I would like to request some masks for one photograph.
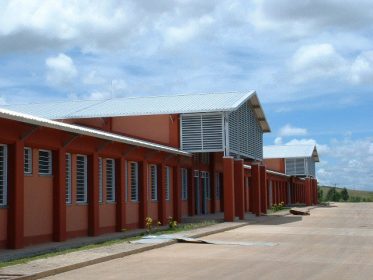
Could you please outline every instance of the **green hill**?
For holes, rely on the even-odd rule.
[[[349,199],[348,201],[353,202],[373,202],[373,191],[368,191],[356,190],[348,189]],[[326,198],[328,191],[333,187],[329,186],[319,186],[323,191],[323,201],[326,201]],[[336,187],[337,192],[341,192],[343,188]]]

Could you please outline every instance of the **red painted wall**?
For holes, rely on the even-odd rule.
[[[26,175],[24,179],[24,227],[25,245],[49,241],[52,241],[53,227],[53,176],[38,175],[38,161],[39,152],[37,148],[32,150],[33,159],[32,163],[33,171],[31,175]]]
[[[266,169],[267,169],[283,173],[285,173],[285,160],[283,159],[265,159],[264,162],[265,167],[266,165]]]

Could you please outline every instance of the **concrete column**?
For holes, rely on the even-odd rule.
[[[8,146],[8,218],[8,239],[7,237],[8,243],[8,249],[18,249],[24,247],[24,144],[22,141],[18,141],[13,144]]]
[[[234,164],[233,157],[228,156],[224,156],[223,159],[224,179],[223,177],[224,183],[223,189],[224,195],[224,219],[226,222],[230,222],[234,220],[235,216],[235,210],[234,189]]]
[[[66,153],[65,149],[61,148],[55,151],[54,151],[52,156],[53,160],[53,164],[52,168],[53,172],[53,240],[57,242],[66,241]]]
[[[261,165],[260,168],[260,196],[261,206],[260,208],[262,213],[266,214],[267,212],[267,178],[266,169],[264,165]]]
[[[194,171],[193,167],[189,169],[188,170],[188,214],[189,216],[193,216],[195,213],[195,195],[194,176]]]
[[[259,216],[261,212],[261,191],[260,187],[261,187],[260,169],[259,165],[252,165],[252,170],[251,168],[252,176],[252,183],[253,193],[252,191],[253,197],[253,201],[252,199],[253,205],[253,213]]]
[[[242,220],[244,219],[245,213],[245,198],[244,193],[245,195],[244,188],[244,171],[243,160],[234,160],[234,192],[235,196],[234,200],[235,204],[235,212],[238,217]]]
[[[158,192],[158,220],[163,224],[161,225],[165,225],[167,224],[166,205],[166,165],[162,163],[163,164],[161,164],[157,166],[157,170]],[[172,183],[171,181],[170,184]]]
[[[139,162],[139,227],[141,228],[145,228],[145,219],[148,215],[148,194],[147,190],[148,184],[148,164],[147,160],[143,160],[142,162]]]
[[[181,170],[179,165],[177,165],[173,167],[173,217],[179,224],[181,221],[182,202],[181,197]]]
[[[120,233],[123,229],[125,224],[126,224],[125,219],[125,187],[127,174],[125,172],[125,159],[122,157],[118,159],[117,158],[115,167],[116,167],[115,173],[116,175],[116,231]]]
[[[210,204],[211,213],[215,213],[216,211],[216,181],[215,183],[216,177],[216,173],[215,160],[214,153],[210,153],[210,164],[209,168],[210,180],[210,185],[211,195],[210,200],[211,206]]]
[[[99,169],[98,154],[94,153],[88,157],[88,234],[91,236],[95,236],[99,235]]]

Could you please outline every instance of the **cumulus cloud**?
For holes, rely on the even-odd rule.
[[[329,150],[323,154],[330,159],[328,163],[324,163],[322,156],[318,169],[318,173],[319,181],[324,184],[344,186],[359,189],[371,189],[371,182],[373,178],[373,154],[369,152],[373,143],[372,138],[366,138],[354,140],[348,138],[341,140],[333,140],[328,146]]]
[[[307,134],[307,130],[308,129],[304,128],[295,127],[290,124],[287,124],[281,128],[279,132],[280,137],[291,136],[300,136],[305,135]]]
[[[61,86],[69,84],[77,75],[77,70],[72,59],[68,56],[62,53],[61,53],[56,56],[47,58],[45,64],[47,68],[47,82],[52,85],[57,86]]]
[[[313,79],[318,78],[326,78],[338,75],[345,71],[346,63],[345,59],[340,55],[336,51],[332,45],[324,43],[322,44],[317,44],[302,46],[296,51],[292,58],[290,62],[290,68],[294,75],[294,82],[302,82]]]
[[[373,82],[373,51],[368,51],[360,54],[351,65],[351,80],[353,83],[360,84],[372,84]]]
[[[265,0],[257,0],[254,15],[255,20],[254,24],[257,28],[261,29],[286,31],[287,34],[301,36],[305,36],[311,32],[319,32],[326,29],[341,30],[356,30],[367,27],[373,19],[373,8],[370,0],[344,1],[342,5],[340,1],[330,0],[297,1],[287,0],[279,0],[275,1]]]

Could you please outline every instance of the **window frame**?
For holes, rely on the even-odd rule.
[[[79,154],[77,155],[76,156],[76,179],[75,177],[76,185],[76,203],[79,204],[87,204],[88,202],[88,197],[87,193],[88,185],[87,166],[87,155]],[[78,191],[79,187],[78,176],[79,176],[78,171],[78,161],[79,157],[85,158],[84,159],[83,163],[84,161],[83,169],[84,173],[83,174],[84,178],[83,179],[84,186],[83,193],[84,199],[83,201],[79,200],[79,196]]]
[[[130,165],[129,170],[130,191],[130,198],[131,202],[139,202],[139,174],[138,162],[132,161],[130,161],[129,164]],[[135,177],[133,179],[132,172],[132,167],[134,167],[134,175]],[[134,195],[135,193],[135,197]]]
[[[105,160],[106,164],[106,168],[105,172],[106,178],[106,189],[105,187],[106,193],[106,202],[109,203],[115,203],[116,199],[115,187],[116,183],[115,178],[116,174],[115,173],[115,160],[111,158],[108,158]],[[109,162],[113,163],[112,164],[111,185],[110,187],[109,184],[109,180],[108,182],[109,177],[108,170],[109,172],[108,163]],[[111,194],[112,196],[109,200],[109,190],[111,190]]]
[[[65,156],[65,189],[66,191],[65,196],[65,200],[66,204],[72,204],[72,154],[70,153],[66,153]]]
[[[49,176],[53,175],[53,172],[52,167],[53,169],[52,162],[52,151],[50,150],[43,149],[39,149],[38,152],[38,174],[42,176]],[[46,173],[41,173],[40,162],[40,153],[42,152],[46,152],[48,155],[48,172]]]
[[[2,169],[3,175],[2,173],[3,181],[3,185],[1,190],[0,188],[0,190],[2,193],[2,201],[0,201],[0,207],[7,207],[8,205],[8,146],[5,144],[0,144],[0,146],[3,150],[3,171]]]
[[[149,164],[149,181],[151,201],[158,201],[158,182],[157,165],[155,164]]]
[[[103,203],[103,159],[104,158],[100,157],[98,159],[98,169],[99,175],[98,173],[99,181],[99,203]]]
[[[165,178],[166,176],[165,185],[165,200],[168,201],[170,200],[170,196],[171,180],[171,167],[167,166],[166,167],[166,171]]]
[[[32,175],[33,171],[33,157],[32,148],[28,147],[24,147],[24,174],[27,175]],[[27,153],[29,157],[26,165],[26,157]],[[26,170],[26,167],[28,167],[28,170]]]

